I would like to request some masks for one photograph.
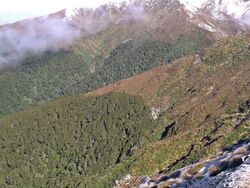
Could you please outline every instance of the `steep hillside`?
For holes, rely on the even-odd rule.
[[[201,158],[215,154],[222,148],[249,137],[249,122],[250,76],[249,36],[236,36],[223,39],[217,42],[211,47],[206,49],[198,55],[191,55],[169,64],[158,67],[134,77],[114,83],[91,93],[62,98],[53,102],[35,107],[0,119],[2,130],[0,134],[0,149],[2,154],[0,159],[1,187],[22,187],[26,186],[41,187],[110,187],[115,185],[115,181],[127,174],[133,175],[129,180],[129,185],[137,185],[141,182],[142,176],[147,175],[156,180],[162,175],[167,174],[185,166],[194,163]],[[119,48],[114,50],[114,54],[119,54]],[[116,63],[119,67],[125,68],[119,65],[123,61]],[[133,43],[129,43],[133,48]]]
[[[150,114],[150,108],[145,104],[141,98],[127,95],[114,93],[97,97],[83,97],[79,95],[74,97],[64,98],[48,104],[42,105],[0,120],[1,131],[0,136],[0,150],[1,154],[0,161],[0,187],[79,187],[83,179],[91,175],[103,174],[107,168],[119,163],[133,154],[137,149],[146,144],[154,138],[152,134],[157,124],[152,118]]]
[[[129,175],[117,183],[117,187],[127,187],[136,186],[142,188],[152,187],[171,188],[183,187],[198,188],[205,187],[218,188],[222,188],[249,187],[250,163],[250,149],[249,138],[247,139],[243,139],[239,142],[232,145],[228,147],[224,148],[215,155],[211,155],[208,157],[201,159],[195,163],[177,170],[171,173],[167,174],[162,173],[152,179],[148,176],[142,177],[135,179]],[[249,129],[249,124],[248,127],[244,127]]]
[[[249,82],[249,36],[236,36],[223,39],[215,43],[212,47],[205,50],[202,54],[189,56],[176,61],[175,63],[158,67],[140,75],[115,83],[88,94],[91,95],[100,95],[111,92],[122,92],[142,96],[151,106],[160,110],[160,116],[167,116],[171,119],[178,118],[177,124],[183,129],[187,127],[186,123],[196,122],[198,127],[205,120],[209,120],[231,109],[237,108],[240,103],[248,100]]]
[[[199,56],[190,56],[177,61],[173,64],[158,67],[141,75],[111,85],[100,89],[88,95],[100,95],[111,92],[122,92],[142,96],[151,105],[151,109],[158,119],[163,121],[162,126],[162,140],[151,145],[142,150],[129,161],[123,165],[113,169],[115,170],[102,180],[100,184],[115,179],[114,174],[122,172],[128,173],[136,176],[141,175],[146,175],[155,176],[161,171],[167,173],[186,165],[194,162],[204,156],[215,154],[219,148],[232,144],[243,138],[249,137],[249,112],[242,110],[241,105],[249,105],[250,91],[249,78],[250,72],[249,65],[249,52],[248,45],[249,37],[244,36],[227,38],[218,42],[212,47],[205,50],[203,54]]]

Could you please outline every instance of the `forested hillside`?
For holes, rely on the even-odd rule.
[[[76,179],[86,177],[92,175],[101,175],[106,169],[118,164],[130,156],[137,150],[147,143],[158,137],[154,132],[157,122],[152,120],[149,107],[144,104],[143,100],[139,97],[130,96],[126,94],[114,94],[116,93],[95,97],[84,97],[80,95],[61,99],[51,103],[39,106],[6,118],[0,119],[1,132],[0,133],[0,150],[1,154],[0,161],[0,187],[74,187],[82,183]]]
[[[249,137],[249,102],[250,96],[249,73],[249,35],[227,37],[221,40],[197,55],[191,55],[169,64],[160,66],[149,71],[131,78],[120,81],[87,94],[81,94],[69,97],[63,97],[55,101],[34,107],[18,113],[1,118],[0,147],[0,171],[1,175],[0,182],[1,187],[112,187],[118,179],[127,174],[132,174],[131,185],[144,176],[159,177],[163,173],[170,173],[181,167],[191,164],[202,158],[216,153],[221,149]],[[123,45],[113,51],[114,55],[106,59],[111,59],[121,52],[125,55]],[[164,45],[152,43],[143,43],[145,47],[152,44],[158,52]],[[134,48],[134,43],[125,43],[130,45],[128,49]],[[149,58],[155,53],[147,53]],[[118,67],[127,68],[122,66],[117,62]]]
[[[62,50],[58,52],[48,51],[41,55],[31,55],[25,58],[20,65],[11,65],[0,70],[0,90],[5,92],[0,92],[0,115],[10,114],[24,109],[30,106],[43,103],[63,96],[72,95],[82,92],[88,92],[119,80],[134,76],[138,74],[160,65],[169,63],[175,59],[179,58],[191,53],[197,52],[206,47],[210,42],[205,33],[198,30],[199,31],[187,32],[167,42],[156,40],[149,40],[147,36],[125,42],[118,45],[108,55],[100,56],[99,55],[87,58],[83,52],[90,53],[87,45],[75,47],[70,50]]]

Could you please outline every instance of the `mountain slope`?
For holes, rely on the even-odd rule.
[[[221,148],[234,143],[243,138],[249,138],[249,112],[242,110],[241,104],[249,104],[249,92],[250,88],[249,81],[249,60],[248,43],[249,37],[231,37],[218,42],[212,47],[206,50],[202,56],[190,56],[172,64],[153,69],[153,70],[127,80],[118,82],[89,94],[90,95],[100,95],[114,91],[135,94],[143,97],[151,105],[151,109],[162,122],[162,140],[144,148],[128,161],[117,167],[101,180],[100,184],[117,179],[114,174],[121,172],[125,175],[129,173],[134,176],[131,180],[133,182],[140,178],[140,175],[158,176],[162,171],[169,173],[179,168],[193,163],[202,157],[214,154]]]
[[[193,16],[198,13],[198,14],[202,12],[209,15],[214,18],[218,20],[224,20],[224,21],[231,18],[231,20],[235,19],[243,28],[248,29],[249,25],[249,12],[250,2],[246,0],[234,0],[230,1],[226,0],[203,0],[195,2],[194,1],[186,0],[180,0],[180,1],[190,13]]]
[[[189,13],[182,4],[177,1],[153,0],[148,1],[138,0],[118,5],[110,4],[104,5],[95,9],[87,9],[81,8],[74,10],[74,14],[67,15],[67,9],[47,16],[6,25],[0,27],[1,45],[5,46],[0,51],[0,61],[7,65],[0,70],[0,88],[1,92],[0,97],[0,115],[12,114],[32,106],[56,99],[63,96],[73,95],[82,92],[88,92],[119,80],[129,78],[159,65],[168,63],[173,60],[192,53],[197,53],[208,46],[216,40],[229,35],[236,34],[246,31],[230,14],[221,21],[214,17],[210,11],[197,11],[194,16],[190,18]],[[163,54],[156,55],[156,50]],[[132,58],[138,57],[134,63]],[[121,58],[121,53],[127,54]]]
[[[150,115],[150,110],[140,97],[136,97],[123,94],[109,94],[98,97],[83,97],[79,95],[74,97],[64,98],[48,104],[42,105],[0,120],[1,131],[0,135],[1,145],[0,171],[1,175],[0,182],[0,187],[56,187],[79,186],[81,183],[80,179],[93,175],[102,174],[108,168],[119,163],[133,154],[133,152],[154,138],[150,135],[158,123],[153,121]],[[70,181],[65,182],[66,178]]]
[[[62,98],[53,102],[32,108],[0,119],[0,124],[3,128],[0,134],[2,155],[0,161],[1,183],[3,187],[19,186],[74,187],[112,187],[116,180],[129,173],[133,176],[132,180],[136,180],[147,174],[153,177],[157,177],[163,173],[166,174],[182,167],[193,163],[202,157],[215,154],[223,147],[233,144],[241,139],[249,137],[249,100],[250,96],[249,73],[249,59],[248,36],[234,36],[219,41],[199,55],[192,55],[178,60],[174,63],[162,66],[142,74],[100,89],[91,93]],[[119,92],[122,94],[115,94],[111,92]]]
[[[242,90],[246,90],[243,88],[248,88],[248,67],[248,42],[249,38],[246,36],[234,36],[219,41],[199,55],[192,55],[179,60],[172,64],[158,67],[146,73],[128,79],[124,81],[121,81],[100,89],[90,94],[103,94],[109,92],[126,92],[130,94],[142,96],[144,98],[151,104],[160,106],[169,103],[174,99],[170,98],[178,97],[176,100],[183,97],[188,98],[198,98],[195,100],[201,101],[203,97],[205,102],[213,92],[217,94],[217,88],[227,87],[225,90],[230,95],[226,95],[227,98],[235,93],[236,96],[236,91],[230,93],[230,88],[233,84]],[[181,105],[185,104],[177,101],[172,106]],[[162,109],[172,108],[171,107],[170,103]],[[225,79],[218,79],[218,82],[214,83],[215,79],[223,77]],[[187,100],[187,106],[194,106],[189,104],[192,102]],[[247,68],[243,71],[244,65]],[[163,102],[162,98],[167,100]],[[238,81],[241,85],[237,85]],[[178,96],[178,92],[182,95]],[[226,65],[227,69],[224,68]],[[231,98],[234,99],[233,95]]]
[[[215,155],[211,155],[208,157],[201,159],[195,163],[177,170],[174,172],[169,174],[165,174],[163,172],[157,177],[151,180],[150,177],[146,176],[141,179],[141,184],[136,185],[141,188],[152,187],[169,187],[173,188],[178,187],[185,187],[198,188],[203,187],[220,188],[249,187],[249,156],[250,152],[249,143],[249,139],[244,140],[242,139],[239,143],[235,143],[235,144],[222,150]],[[132,184],[133,178],[127,175],[127,178],[120,181],[116,187],[129,187],[133,186]]]
[[[76,54],[72,51],[63,51],[55,53],[50,52],[37,56],[31,56],[26,58],[21,65],[14,67],[6,67],[0,70],[0,87],[3,92],[0,95],[1,115],[12,113],[40,103],[55,99],[62,96],[75,94],[81,92],[88,92],[118,80],[130,77],[156,66],[169,63],[174,59],[199,50],[200,47],[203,48],[209,43],[209,40],[203,38],[203,33],[197,34],[197,38],[190,42],[185,40],[186,35],[180,37],[172,40],[168,43],[146,39],[132,40],[117,46],[114,50],[110,52],[109,57],[103,59],[99,56],[95,57],[91,57],[92,61],[90,65],[87,58],[83,53],[89,53],[81,48],[80,55]]]

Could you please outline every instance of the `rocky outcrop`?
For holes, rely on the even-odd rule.
[[[211,159],[202,160],[192,165],[185,167],[170,174],[165,174],[155,179],[151,179],[147,176],[146,181],[141,182],[141,184],[135,187],[146,188],[173,188],[182,187],[199,188],[203,187],[210,188],[227,188],[225,187],[233,188],[237,187],[241,188],[245,188],[250,187],[250,140],[246,140],[239,144],[234,145],[229,148],[225,148],[223,152],[221,152],[217,155],[209,158]]]

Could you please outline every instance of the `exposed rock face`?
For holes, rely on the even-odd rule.
[[[156,179],[152,180],[147,176],[141,179],[146,179],[138,186],[141,188],[151,187],[171,188],[182,187],[199,188],[203,187],[210,188],[237,188],[246,188],[250,187],[250,139],[240,144],[225,149],[225,151],[215,156],[210,160],[200,161],[192,165],[185,167],[170,174],[166,174],[162,175]]]
[[[116,186],[114,186],[114,188],[118,188],[125,184],[126,184],[126,182],[132,178],[131,175],[127,174],[129,175],[127,175],[120,180],[118,181],[116,181]]]
[[[156,120],[158,119],[160,113],[160,109],[158,108],[154,108],[154,106],[151,110],[151,114],[153,119]]]
[[[200,56],[198,55],[196,55],[195,58],[194,64],[202,64],[202,60]]]
[[[240,166],[239,166],[235,171],[231,173],[229,172],[225,174],[225,178],[219,184],[216,188],[237,188],[235,187],[242,188],[246,188],[250,187],[250,165],[248,164],[244,164]]]

